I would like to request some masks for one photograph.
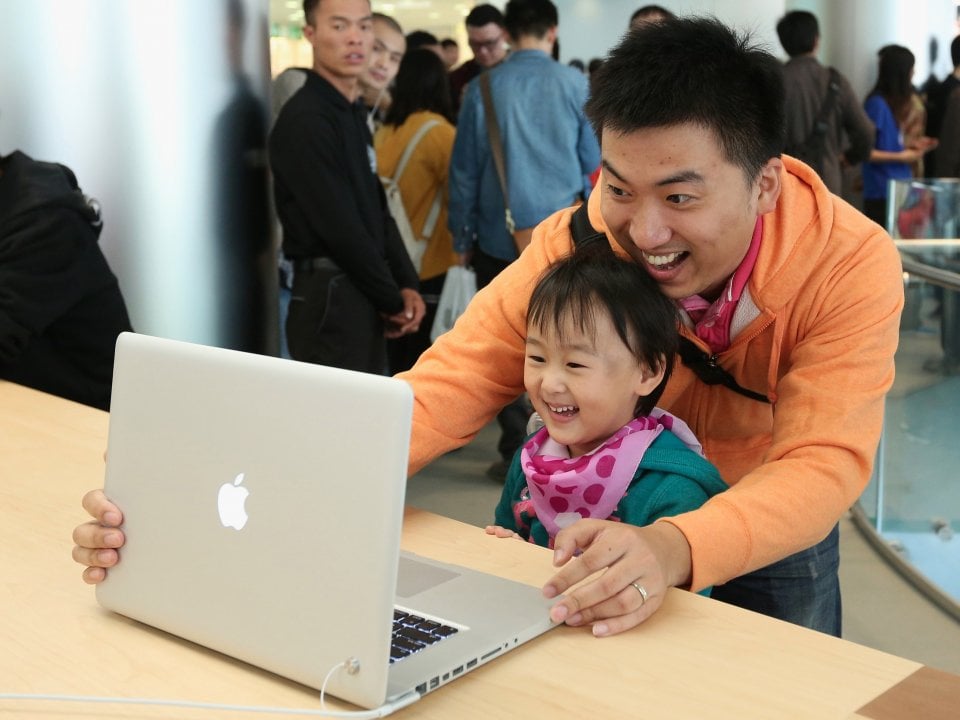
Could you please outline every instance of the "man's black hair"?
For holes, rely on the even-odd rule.
[[[635,416],[648,415],[660,398],[671,374],[679,344],[678,317],[675,303],[664,295],[650,275],[635,262],[616,256],[605,242],[579,245],[574,252],[551,265],[538,282],[531,296],[527,313],[527,326],[556,332],[562,336],[565,322],[570,320],[576,328],[590,335],[594,335],[599,317],[608,316],[618,335],[639,363],[654,370],[663,369],[665,375],[654,391],[638,399]]]
[[[371,16],[373,20],[378,20],[384,22],[389,27],[400,35],[404,34],[402,27],[398,21],[394,17],[378,12],[374,12]]]
[[[726,160],[743,169],[748,180],[753,181],[770,158],[779,156],[783,149],[785,116],[782,68],[777,59],[713,18],[675,18],[656,24],[643,25],[629,32],[613,50],[591,79],[591,95],[584,108],[600,140],[603,132],[628,133],[643,129],[695,124],[712,131]]]
[[[633,27],[634,23],[641,20],[644,20],[648,17],[652,16],[660,18],[675,18],[676,16],[673,12],[659,5],[653,4],[649,4],[641,7],[634,11],[630,18],[630,27]]]
[[[503,15],[497,7],[489,4],[482,4],[474,7],[466,17],[465,24],[469,27],[479,28],[491,23],[504,28],[504,20]]]
[[[452,38],[447,37],[442,39],[440,43],[444,49],[452,47],[460,48],[458,42]]]
[[[439,41],[436,36],[424,30],[415,30],[406,35],[406,46],[408,51],[428,46],[439,46]]]
[[[951,59],[955,68],[960,66],[960,34],[952,40],[950,48],[951,52]]]
[[[303,6],[304,22],[308,25],[313,25],[313,12],[319,4],[321,0],[303,0]]]
[[[548,31],[558,25],[558,11],[552,0],[509,0],[504,10],[504,27],[513,40],[523,36],[544,37]]]
[[[812,52],[820,35],[818,22],[816,16],[810,12],[797,10],[789,12],[783,16],[777,24],[776,29],[780,42],[786,52],[791,58]]]

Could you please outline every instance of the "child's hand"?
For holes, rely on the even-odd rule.
[[[500,526],[488,525],[485,529],[486,534],[493,535],[500,538],[514,538],[522,540],[521,536],[517,533],[515,531],[504,528]]]

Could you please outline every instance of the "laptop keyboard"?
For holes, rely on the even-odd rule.
[[[395,609],[394,614],[390,663],[401,660],[458,632],[457,628],[410,613]]]

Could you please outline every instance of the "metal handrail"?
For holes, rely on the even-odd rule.
[[[905,283],[916,277],[955,291],[960,291],[960,273],[927,264],[903,252],[907,248],[915,250],[921,249],[921,243],[925,245],[932,242],[944,246],[948,241],[960,251],[960,241],[955,240],[951,241],[937,240],[933,241],[894,241],[900,251]]]
[[[883,534],[883,462],[886,428],[880,438],[876,462],[876,494],[875,519],[871,520],[864,510],[861,497],[851,508],[851,518],[854,524],[882,558],[920,592],[956,620],[960,622],[960,601],[931,581],[905,557],[893,547]],[[960,273],[931,265],[915,257],[910,251],[918,252],[948,248],[954,248],[960,251],[960,239],[934,239],[930,240],[894,240],[900,252],[905,286],[915,279],[926,281],[954,292],[960,292]]]

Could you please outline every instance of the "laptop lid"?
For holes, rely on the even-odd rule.
[[[107,608],[318,689],[367,708],[432,691],[550,629],[549,605],[539,589],[461,567],[399,552],[413,399],[410,387],[401,380],[127,333],[118,338],[111,409],[105,493],[123,509],[126,541],[120,562],[97,588],[97,599]],[[390,644],[395,604],[429,624],[440,621],[458,629],[449,637],[390,665]]]
[[[106,495],[122,508],[127,540],[119,563],[97,589],[98,602],[110,609],[318,689],[333,666],[354,660],[360,672],[337,672],[327,691],[366,708],[381,705],[386,695],[389,649],[400,540],[413,393],[405,383],[393,379],[139,335],[124,332],[117,343],[105,486]]]

